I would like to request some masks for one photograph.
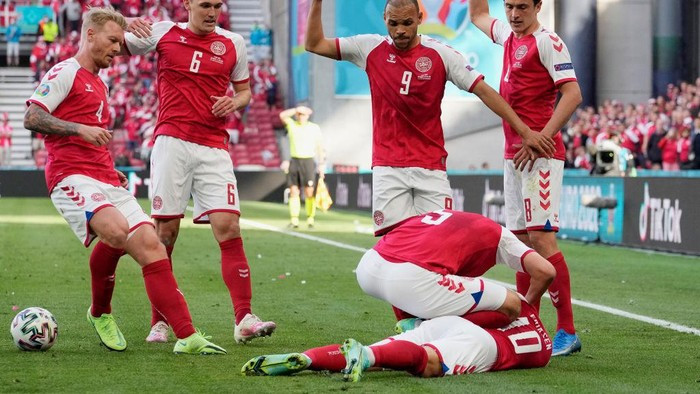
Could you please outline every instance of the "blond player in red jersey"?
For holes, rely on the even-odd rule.
[[[504,174],[504,187],[506,215],[506,227],[552,263],[557,273],[556,278],[548,290],[558,316],[557,334],[554,339],[553,356],[568,355],[581,350],[581,344],[574,327],[569,272],[565,259],[558,247],[555,235],[559,228],[559,207],[562,185],[565,150],[560,131],[582,100],[581,93],[567,47],[559,36],[539,24],[537,16],[542,6],[541,0],[504,0],[508,24],[489,16],[488,0],[469,0],[470,20],[497,44],[504,46],[503,72],[500,87],[500,93],[530,128],[555,141],[556,150],[552,158],[539,156],[523,142],[517,132],[508,124],[503,125],[506,140]],[[519,273],[516,277],[518,291],[525,294],[530,283],[527,274]],[[562,95],[555,107],[557,93]]]
[[[475,94],[493,111],[504,119],[522,138],[526,146],[547,155],[554,151],[553,141],[544,135],[532,132],[520,119],[500,95],[483,81],[483,76],[472,68],[461,54],[443,43],[416,33],[423,17],[416,0],[386,0],[384,17],[389,36],[363,35],[332,39],[324,36],[321,18],[323,0],[314,0],[309,15],[305,46],[308,51],[336,60],[347,60],[366,71],[370,85],[373,119],[372,167],[373,171],[373,214],[375,235],[382,235],[408,217],[444,208],[452,209],[452,194],[446,171],[447,153],[444,146],[444,137],[441,122],[441,103],[447,81],[453,82],[458,88]]]
[[[273,354],[255,357],[244,364],[241,372],[245,375],[275,376],[295,374],[304,370],[342,372],[346,381],[358,382],[368,369],[389,369],[406,371],[416,376],[428,378],[506,370],[545,367],[551,358],[552,343],[534,308],[520,296],[519,317],[511,323],[499,328],[485,329],[456,316],[446,316],[424,321],[418,327],[365,347],[355,339],[346,339],[342,345],[335,344],[310,349],[302,353]]]
[[[125,34],[126,48],[131,55],[158,52],[158,82],[159,110],[154,134],[155,142],[151,156],[152,217],[155,221],[158,235],[171,254],[178,236],[181,221],[191,195],[194,201],[194,223],[210,223],[221,253],[222,276],[230,294],[235,313],[234,336],[236,342],[246,342],[256,337],[271,335],[276,327],[275,323],[262,321],[250,311],[252,294],[250,268],[244,251],[239,222],[240,206],[237,184],[228,150],[229,135],[225,128],[225,116],[246,106],[251,98],[245,41],[241,35],[217,27],[216,23],[224,4],[222,0],[184,0],[189,17],[188,22],[179,24],[168,21],[155,23],[151,29],[143,25],[146,35]],[[167,326],[163,317],[153,308],[151,332],[147,338],[150,343],[167,341]],[[230,97],[225,93],[232,82],[236,96]]]
[[[108,89],[98,75],[99,70],[108,67],[123,43],[126,24],[124,17],[112,9],[92,8],[84,15],[80,48],[76,56],[60,63],[50,69],[28,101],[24,122],[25,128],[45,135],[48,158],[45,169],[47,186],[53,203],[79,239],[87,248],[95,238],[100,238],[90,257],[92,300],[87,317],[104,345],[111,350],[124,351],[127,344],[111,313],[111,301],[118,259],[126,252],[131,255],[142,268],[147,293],[151,303],[168,318],[178,339],[173,352],[189,354],[226,354],[225,350],[206,340],[204,336],[194,329],[184,297],[177,286],[165,248],[159,241],[152,224],[136,200],[126,188],[126,177],[116,170],[106,144],[111,140],[112,135],[106,128],[109,123]]]

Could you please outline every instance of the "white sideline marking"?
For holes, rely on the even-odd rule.
[[[668,321],[637,314],[606,306],[579,300],[572,299],[572,304],[626,318],[643,322],[664,328],[684,333],[688,333],[700,336],[700,329],[681,325]],[[269,225],[245,219],[240,219],[240,223],[253,227],[265,230],[284,234],[341,248],[364,253],[367,249],[338,242],[299,232],[285,230]],[[491,281],[512,289],[516,289],[514,285],[504,282],[489,279]],[[551,298],[546,293],[544,297]]]

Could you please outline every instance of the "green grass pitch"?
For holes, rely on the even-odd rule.
[[[546,369],[521,370],[424,380],[399,372],[370,373],[358,384],[344,383],[338,374],[304,372],[294,377],[245,377],[240,374],[241,365],[255,355],[303,350],[353,337],[368,344],[391,334],[394,321],[389,305],[362,294],[353,272],[362,252],[244,225],[243,238],[252,273],[254,312],[279,324],[274,336],[244,345],[234,344],[232,306],[220,274],[219,251],[208,226],[192,226],[187,218],[174,253],[174,273],[189,304],[195,324],[230,352],[221,357],[177,356],[172,353],[173,344],[147,344],[144,339],[149,329],[150,311],[139,267],[128,257],[121,259],[112,307],[130,347],[123,353],[108,352],[99,342],[84,316],[90,301],[88,250],[83,248],[46,198],[34,199],[1,198],[0,203],[0,327],[6,334],[0,334],[0,392],[382,392],[487,392],[500,393],[553,392],[700,392],[700,337],[574,305],[575,320],[583,345],[583,352],[567,358],[554,358]],[[571,271],[573,298],[700,329],[700,258],[659,254],[606,246],[560,242]],[[14,346],[8,331],[15,307],[41,306],[51,311],[59,322],[57,345],[45,353],[22,352]],[[376,240],[364,230],[371,227],[370,215],[332,211],[318,216],[316,229],[309,231],[302,227],[298,232],[362,248],[370,248]],[[244,202],[242,218],[283,229],[288,221],[285,205]],[[552,303],[544,299],[541,315],[551,334],[555,319]],[[513,284],[513,272],[499,267],[487,276]]]

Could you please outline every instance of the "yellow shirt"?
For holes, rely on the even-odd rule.
[[[321,132],[320,128],[317,124],[310,122],[306,122],[306,124],[302,125],[290,117],[285,123],[288,132],[288,136],[290,144],[290,153],[292,158],[314,158],[318,152],[317,148],[321,146]]]

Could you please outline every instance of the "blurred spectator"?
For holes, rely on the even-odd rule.
[[[16,18],[13,18],[10,23],[7,27],[5,32],[5,36],[7,41],[7,66],[19,66],[19,45],[22,32],[21,28],[17,24]]]
[[[168,10],[163,6],[161,4],[159,0],[155,0],[154,4],[147,10],[145,18],[153,23],[164,21],[170,21],[171,19],[169,15]]]
[[[678,133],[676,127],[671,127],[664,137],[658,142],[658,147],[661,149],[662,165],[663,170],[668,171],[677,171],[681,168],[679,167],[678,148]]]
[[[690,129],[687,127],[683,127],[680,133],[680,137],[677,144],[677,149],[679,157],[680,165],[680,169],[691,169],[693,164],[690,157],[691,151],[691,144]]]
[[[574,168],[589,170],[591,170],[592,167],[585,149],[583,146],[579,146],[574,149],[574,153],[573,164]]]
[[[66,36],[67,35],[74,31],[76,32],[80,32],[81,23],[82,15],[82,6],[78,0],[67,0],[61,7],[59,11],[59,15],[65,15],[65,19],[62,25],[63,30]]]
[[[271,36],[272,32],[267,26],[259,21],[256,21],[253,26],[250,33],[250,38],[253,61],[258,63],[266,59],[271,59],[272,57],[271,53],[272,37]]]
[[[13,131],[12,127],[9,123],[9,115],[7,112],[3,112],[0,125],[0,166],[6,166],[11,164],[12,131]]]

